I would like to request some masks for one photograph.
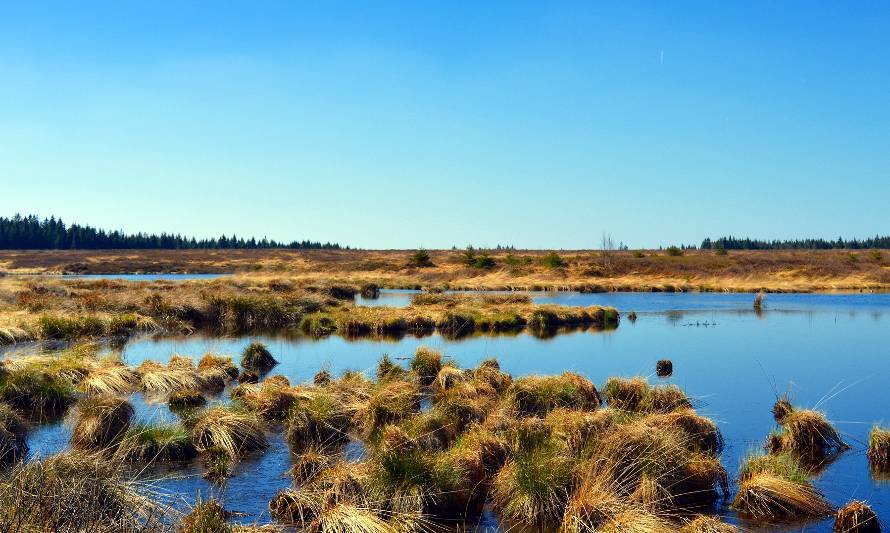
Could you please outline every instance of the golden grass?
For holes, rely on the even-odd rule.
[[[135,482],[127,481],[121,465],[97,454],[64,453],[44,459],[38,459],[18,464],[0,480],[0,531],[99,531],[134,532],[161,529],[164,520],[172,514],[166,507],[153,501],[153,494],[147,494],[142,486]]]
[[[768,473],[758,473],[740,481],[738,492],[731,506],[743,516],[755,520],[778,521],[787,521],[828,516],[832,510],[830,505],[819,492],[809,484],[787,480]]]
[[[112,396],[93,396],[81,400],[77,405],[78,416],[72,433],[71,442],[73,448],[83,450],[101,450],[115,446],[128,428],[135,413],[131,404],[125,400]]]
[[[700,515],[686,522],[685,522],[680,530],[680,533],[735,533],[739,530],[735,526],[723,522],[715,516]]]
[[[140,378],[142,390],[149,394],[164,395],[183,390],[193,390],[201,387],[201,381],[196,371],[191,369],[172,367],[166,367],[156,362],[147,360],[135,369]]]
[[[884,475],[890,474],[890,429],[884,428],[876,425],[872,429],[869,435],[869,441],[867,455],[871,467],[874,472]]]
[[[125,272],[144,271],[181,272],[235,272],[244,277],[261,277],[267,281],[275,280],[317,285],[374,283],[382,287],[396,288],[433,287],[502,289],[553,289],[584,288],[588,290],[725,290],[742,290],[755,292],[759,290],[806,291],[888,287],[887,264],[880,260],[850,262],[848,250],[732,251],[721,257],[710,251],[685,251],[682,257],[672,257],[663,251],[614,251],[607,266],[603,262],[601,252],[588,250],[559,251],[567,266],[557,269],[548,268],[541,262],[547,251],[511,251],[517,264],[507,264],[506,252],[490,251],[496,266],[488,271],[464,266],[462,251],[428,251],[435,266],[427,268],[409,268],[412,251],[308,250],[128,250],[122,251],[46,250],[42,251],[0,251],[0,268],[13,273],[60,272],[73,269],[72,264],[81,272]]]
[[[206,410],[198,415],[192,426],[192,436],[194,444],[199,451],[204,451],[216,448],[223,450],[232,458],[237,458],[254,451],[265,449],[268,445],[264,429],[256,416],[248,413],[222,407],[214,407]]]
[[[823,413],[817,411],[800,409],[796,408],[782,414],[780,431],[771,435],[767,444],[770,451],[777,453],[786,451],[795,453],[811,461],[819,462],[828,456],[841,452],[849,448],[838,432],[828,421]]]

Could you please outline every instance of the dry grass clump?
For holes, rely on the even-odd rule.
[[[720,495],[728,493],[728,481],[726,473],[715,454],[697,452],[695,443],[678,427],[665,426],[659,427],[650,425],[644,419],[617,425],[597,441],[589,462],[607,465],[617,491],[629,499],[653,511],[658,511],[676,508],[685,509],[702,507],[712,504]]]
[[[403,530],[407,531],[421,522],[420,517],[395,511],[390,508],[392,502],[374,500],[367,491],[368,469],[366,464],[341,461],[319,473],[311,482],[296,489],[287,489],[280,492],[269,504],[270,512],[275,519],[284,524],[297,527],[302,531],[314,533],[344,533],[349,532],[380,533]]]
[[[739,489],[732,503],[732,508],[746,518],[762,521],[789,521],[827,516],[832,510],[831,506],[819,492],[809,483],[805,469],[797,457],[790,453],[750,456],[742,465],[739,480]]]
[[[131,404],[125,400],[117,397],[101,395],[83,398],[77,405],[78,417],[72,433],[71,442],[73,448],[81,450],[101,450],[116,446],[128,428],[134,415],[134,410]]]
[[[259,373],[263,373],[267,372],[277,365],[278,361],[274,359],[268,349],[263,343],[257,342],[253,342],[246,347],[242,355],[241,362],[241,366],[245,369],[252,370]]]
[[[24,420],[8,405],[0,403],[0,467],[14,463],[24,458],[28,451],[27,436],[27,426]]]
[[[227,533],[234,530],[227,522],[229,514],[218,501],[213,499],[203,500],[199,498],[189,513],[182,517],[181,521],[177,530],[178,533]]]
[[[420,412],[421,396],[420,392],[415,384],[404,381],[389,381],[376,386],[370,394],[366,401],[361,404],[357,411],[357,417],[366,434],[371,436],[388,424],[397,423],[406,418]]]
[[[700,515],[685,523],[680,530],[680,533],[735,533],[739,530],[735,526],[723,522],[715,516]]]
[[[792,452],[810,461],[818,462],[829,456],[836,454],[849,448],[835,428],[828,422],[823,413],[817,411],[794,408],[781,414],[781,431],[770,435],[767,446],[770,451],[776,453],[787,451]]]
[[[875,472],[882,474],[890,474],[890,429],[883,428],[876,425],[872,429],[869,435],[869,442],[867,454],[871,468]]]
[[[198,391],[193,391],[185,390],[183,391],[177,391],[170,395],[167,402],[171,410],[177,410],[192,409],[204,406],[208,400]]]
[[[7,371],[0,375],[0,400],[16,408],[34,413],[52,415],[64,412],[75,400],[75,390],[71,382],[61,374],[51,372],[26,366],[18,367],[6,364]]]
[[[297,451],[311,445],[329,446],[343,443],[349,439],[349,432],[352,427],[352,411],[336,393],[322,389],[317,389],[307,392],[293,404],[288,414],[287,425],[287,436],[289,444]]]
[[[139,377],[136,372],[118,360],[107,360],[89,372],[78,384],[78,389],[86,394],[124,395],[132,393],[139,386]]]
[[[654,413],[646,416],[643,420],[646,424],[655,427],[669,427],[678,428],[685,432],[688,446],[695,451],[717,455],[722,452],[724,444],[723,437],[716,424],[711,420],[696,413],[692,408],[682,408],[677,410],[665,413]]]
[[[601,406],[601,398],[593,383],[579,375],[570,372],[566,372],[560,376],[529,376],[520,378],[513,382],[507,393],[508,401],[511,408],[518,416],[533,416],[542,417],[556,407],[565,407],[583,410],[593,410]]]
[[[881,533],[881,527],[877,516],[871,508],[864,502],[854,500],[839,509],[835,515],[835,520],[833,528],[835,532],[852,533]]]
[[[176,366],[168,367],[147,359],[136,368],[136,372],[139,376],[142,389],[145,393],[165,396],[177,391],[186,390],[193,390],[201,388],[201,381],[195,370]]]
[[[442,353],[422,346],[417,348],[415,354],[410,363],[411,370],[416,373],[422,385],[428,386],[433,383],[442,367]]]
[[[619,410],[639,413],[668,412],[683,408],[691,408],[692,404],[690,400],[681,389],[674,385],[662,386],[650,386],[644,377],[627,378],[609,377],[603,391],[609,406]]]
[[[138,482],[126,481],[121,466],[99,455],[63,453],[48,458],[19,463],[0,482],[0,531],[106,531],[133,532],[160,529],[167,510],[138,489]]]
[[[260,386],[252,385],[239,385],[231,394],[235,398],[249,410],[256,413],[265,420],[282,422],[286,419],[289,411],[301,395],[300,390],[290,387],[287,379],[281,380],[269,378],[263,381]]]
[[[117,451],[119,455],[127,461],[160,462],[183,461],[193,459],[198,454],[192,441],[190,433],[184,428],[178,425],[159,425],[137,424],[130,427],[122,437]]]
[[[233,380],[238,378],[239,372],[237,365],[235,365],[231,357],[227,356],[223,356],[208,352],[200,359],[197,367],[199,371],[211,370],[212,369],[221,370],[225,372],[229,379]]]
[[[197,416],[192,426],[192,439],[198,451],[205,451],[214,448],[223,449],[231,458],[236,458],[254,451],[265,449],[268,445],[264,429],[256,416],[249,413],[223,407],[215,407],[206,410]]]
[[[523,441],[518,445],[514,445],[513,453],[493,479],[491,495],[494,506],[502,517],[531,525],[544,526],[558,524],[562,517],[571,493],[571,487],[573,480],[573,461],[565,449],[555,438],[537,436]]]

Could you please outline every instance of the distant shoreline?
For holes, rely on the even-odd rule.
[[[630,291],[635,292],[882,292],[890,290],[890,252],[884,257],[861,250],[801,250],[731,251],[725,255],[703,250],[686,250],[678,257],[661,250],[601,252],[597,250],[552,251],[478,251],[492,258],[493,264],[487,268],[468,267],[464,250],[428,250],[432,267],[410,266],[413,250],[274,250],[42,250],[0,251],[0,271],[10,275],[32,274],[81,275],[234,274],[240,276],[268,278],[289,278],[307,281],[332,281],[358,284],[372,282],[383,288],[434,288],[488,290],[541,290],[595,292]],[[545,263],[548,254],[555,254],[561,264],[555,267]]]

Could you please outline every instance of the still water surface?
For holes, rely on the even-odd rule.
[[[198,357],[209,351],[238,355],[251,340],[264,341],[281,364],[272,371],[296,382],[307,381],[322,365],[336,373],[346,369],[371,370],[383,354],[408,358],[420,344],[437,348],[466,366],[472,366],[489,356],[498,356],[503,369],[516,376],[572,370],[586,375],[601,386],[608,376],[644,375],[657,382],[653,369],[658,358],[672,359],[675,373],[670,380],[696,399],[699,412],[717,421],[727,442],[722,461],[731,474],[736,472],[740,461],[750,450],[759,449],[774,424],[770,409],[778,393],[790,392],[796,405],[823,409],[853,447],[814,482],[838,506],[853,498],[868,500],[880,517],[890,517],[890,485],[872,480],[865,453],[868,432],[874,422],[890,422],[890,295],[769,295],[769,309],[759,315],[750,310],[751,295],[646,293],[573,295],[546,293],[549,297],[583,299],[585,305],[604,303],[641,314],[635,323],[624,318],[617,331],[578,331],[543,340],[527,334],[508,336],[478,336],[454,341],[435,335],[420,339],[411,337],[396,340],[327,338],[318,340],[295,336],[136,338],[122,348],[126,362],[137,366],[143,359],[166,360],[173,353]],[[176,471],[175,478],[159,481],[158,488],[187,502],[198,492],[216,491],[232,510],[244,512],[243,522],[268,519],[267,504],[277,491],[289,485],[286,473],[289,463],[287,446],[281,434],[271,436],[272,447],[263,455],[244,461],[224,489],[214,489],[200,477],[200,470]],[[63,423],[37,429],[31,436],[32,453],[45,455],[65,448],[71,430]],[[163,405],[147,404],[138,396],[134,399],[142,419],[174,419]],[[830,521],[807,525],[805,531],[830,531]],[[722,510],[731,522],[736,520],[727,509]],[[788,530],[801,531],[801,525]]]

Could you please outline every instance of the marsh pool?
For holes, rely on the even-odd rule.
[[[619,329],[608,331],[574,331],[543,340],[525,333],[507,336],[476,336],[452,341],[436,334],[422,338],[348,340],[338,336],[315,340],[295,334],[272,336],[134,338],[121,348],[125,361],[134,366],[146,359],[164,361],[174,353],[200,358],[207,351],[236,355],[252,340],[264,341],[281,364],[272,371],[296,382],[309,380],[323,366],[336,373],[346,369],[371,370],[384,353],[404,363],[420,344],[439,349],[467,367],[488,357],[497,356],[503,369],[517,376],[570,370],[584,374],[601,386],[609,376],[646,376],[655,383],[655,362],[663,357],[673,360],[674,375],[666,381],[676,383],[695,399],[698,412],[717,421],[727,442],[722,461],[730,473],[736,472],[741,459],[761,445],[775,425],[770,410],[778,394],[788,392],[796,405],[823,410],[852,446],[814,481],[836,506],[855,498],[868,501],[880,517],[890,517],[890,484],[872,479],[865,454],[867,435],[873,424],[890,420],[890,294],[851,295],[799,294],[769,295],[767,310],[756,314],[751,308],[752,295],[681,293],[606,293],[589,295],[550,293],[539,297],[576,298],[585,305],[604,304],[639,313],[636,322],[623,318]],[[271,448],[263,455],[243,461],[225,487],[215,488],[201,478],[201,469],[177,470],[172,477],[158,472],[157,488],[171,498],[187,503],[199,492],[218,494],[245,523],[268,520],[267,504],[277,491],[289,485],[287,445],[280,433],[270,436]],[[67,446],[70,428],[64,422],[35,429],[30,438],[31,455],[53,454]],[[148,419],[173,418],[164,405],[146,403],[137,395],[134,399],[140,417]],[[831,531],[831,520],[806,525],[805,531]],[[493,518],[484,516],[481,528],[498,528]],[[719,510],[732,522],[738,521],[727,508]],[[788,531],[802,530],[800,524]]]

